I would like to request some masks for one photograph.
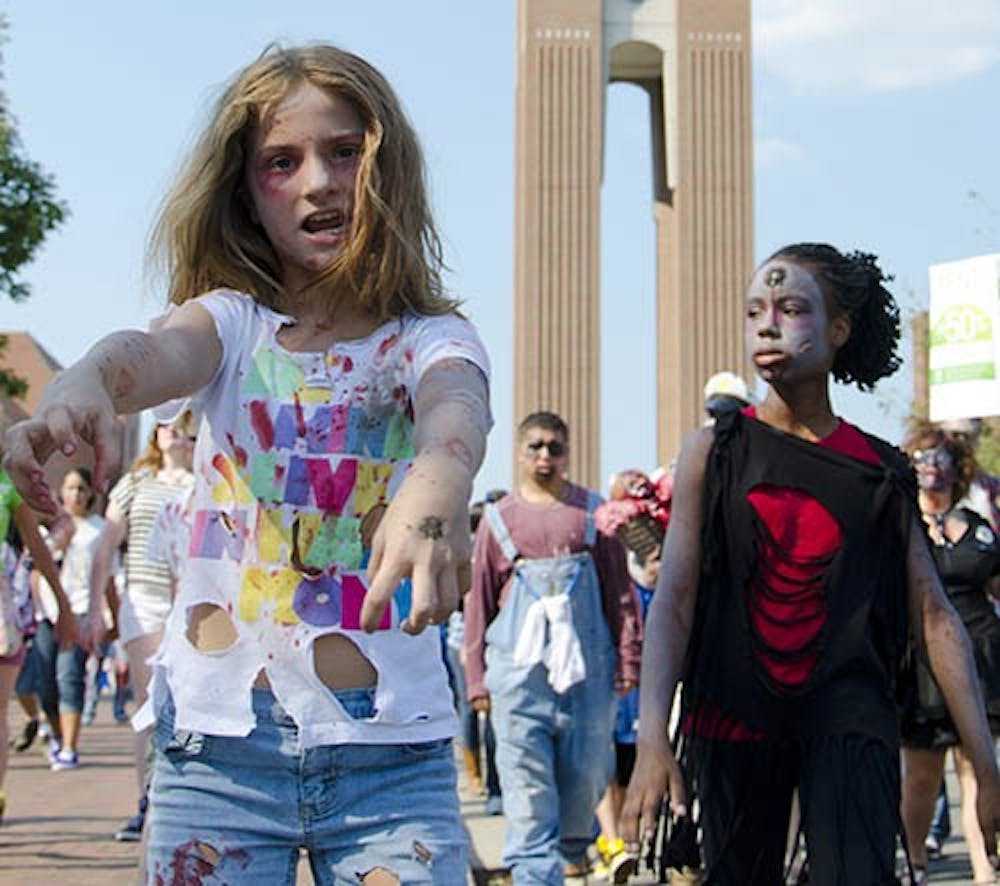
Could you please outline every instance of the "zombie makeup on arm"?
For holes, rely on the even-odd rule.
[[[472,474],[477,470],[484,456],[486,435],[491,424],[486,380],[481,370],[470,362],[462,359],[447,359],[434,364],[424,375],[417,390],[415,408],[417,419],[415,430],[415,448],[418,454],[430,449],[439,449],[458,462]]]

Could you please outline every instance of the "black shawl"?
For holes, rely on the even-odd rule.
[[[720,712],[753,730],[778,739],[821,734],[864,734],[898,743],[898,691],[910,654],[906,554],[911,522],[916,514],[916,483],[904,454],[879,438],[864,435],[881,460],[881,465],[866,463],[787,434],[737,412],[718,421],[706,468],[699,591],[684,677],[684,712],[707,710]],[[821,597],[827,620],[806,651],[819,657],[805,683],[792,689],[775,682],[761,663],[759,653],[764,648],[772,658],[782,654],[768,647],[749,619],[747,598],[763,544],[776,544],[746,496],[759,483],[798,488],[818,501],[837,520],[844,542],[828,561],[821,563]]]

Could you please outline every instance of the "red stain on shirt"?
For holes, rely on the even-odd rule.
[[[251,426],[257,436],[260,447],[264,451],[269,451],[274,447],[275,433],[273,423],[268,412],[266,404],[262,401],[251,401],[249,405]]]

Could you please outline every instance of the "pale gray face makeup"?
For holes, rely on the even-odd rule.
[[[764,380],[787,376],[791,370],[798,374],[825,367],[829,357],[830,346],[827,335],[829,320],[824,293],[813,274],[796,263],[778,257],[766,263],[755,274],[746,297],[745,331],[747,349]]]
[[[949,490],[954,485],[956,473],[954,460],[949,452],[942,445],[915,450],[911,456],[916,472],[919,487],[927,491],[942,492]]]

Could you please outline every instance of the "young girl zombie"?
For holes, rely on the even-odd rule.
[[[677,816],[697,809],[707,884],[781,884],[792,792],[798,790],[812,884],[894,884],[900,796],[897,695],[912,636],[917,655],[927,655],[979,778],[979,824],[991,848],[1000,824],[1000,783],[966,635],[939,583],[917,512],[912,474],[901,452],[834,416],[828,393],[828,376],[866,389],[897,368],[898,312],[873,256],[805,243],[780,249],[756,271],[745,300],[746,348],[769,391],[761,404],[732,414],[688,438],[679,460],[658,588],[651,605],[642,665],[638,757],[624,812],[625,837],[634,843],[655,826],[665,794]],[[681,752],[676,756],[667,738],[667,721],[676,684],[683,679]]]
[[[155,666],[150,696],[158,751],[150,795],[149,882],[193,876],[220,882],[293,883],[300,848],[306,848],[316,883],[464,883],[466,847],[460,820],[450,739],[457,728],[436,632],[423,629],[446,618],[468,583],[467,503],[488,430],[487,357],[475,332],[442,292],[440,246],[424,192],[424,169],[417,140],[387,82],[369,63],[331,46],[271,49],[233,78],[163,209],[154,237],[169,270],[172,309],[149,331],[110,334],[50,386],[35,416],[9,432],[9,471],[34,506],[52,509],[40,466],[51,451],[75,452],[82,440],[96,447],[100,482],[117,460],[113,416],[170,401],[157,415],[167,422],[187,407],[201,417],[195,449],[190,548]]]

